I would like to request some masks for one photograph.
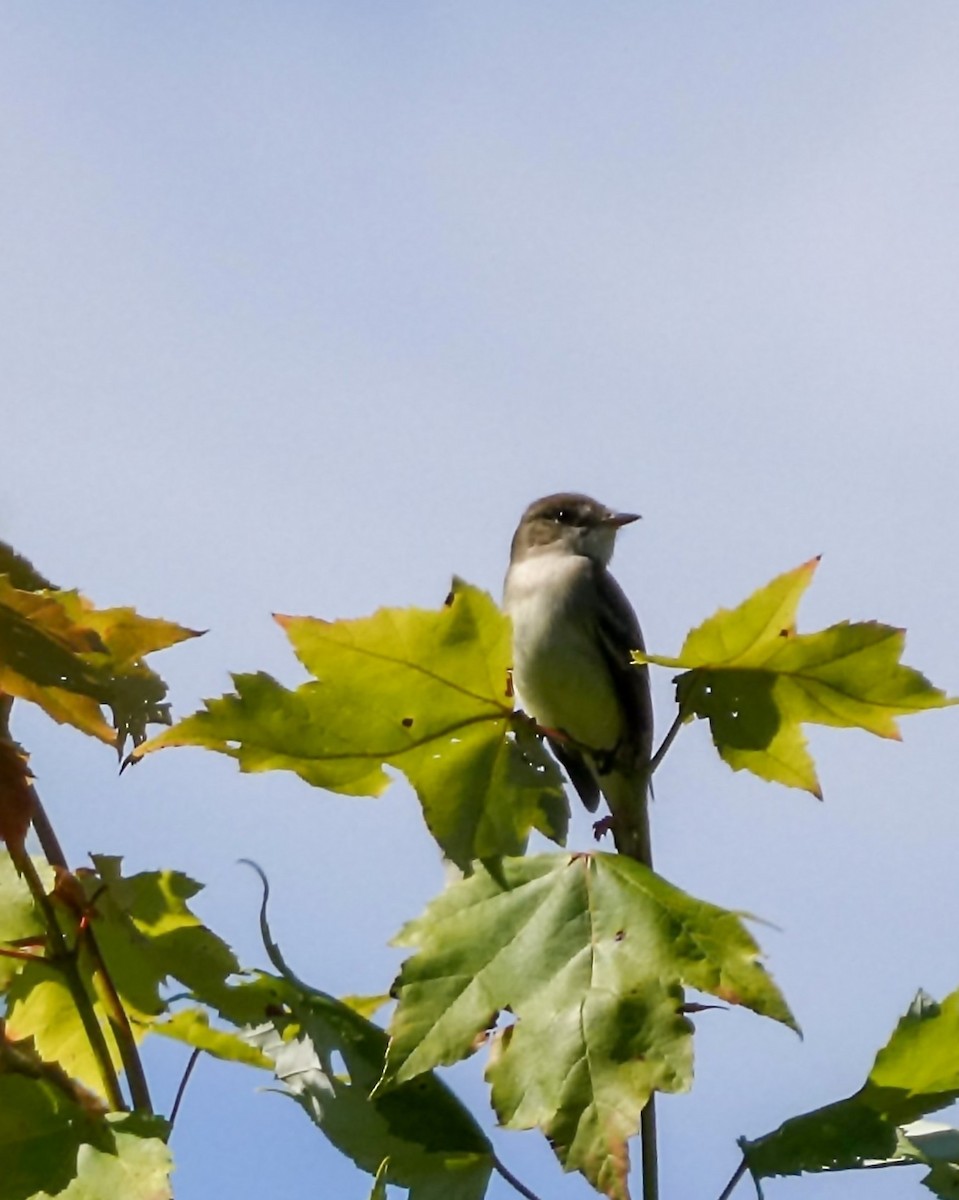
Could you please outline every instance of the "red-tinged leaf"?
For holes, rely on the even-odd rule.
[[[27,764],[27,758],[20,749],[11,739],[0,736],[0,837],[16,854],[23,850],[32,815],[32,797],[30,783],[31,776]]]
[[[166,684],[142,661],[147,654],[198,635],[194,632],[163,620],[141,617],[130,608],[96,610],[79,592],[17,587],[11,577],[0,573],[0,690],[38,705],[53,718],[119,748],[128,737],[136,744],[145,740],[147,724],[169,723],[168,707],[163,703]],[[18,570],[17,579],[31,584],[37,581]],[[112,725],[105,718],[103,708],[110,710]]]

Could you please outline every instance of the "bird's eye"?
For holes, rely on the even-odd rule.
[[[561,509],[556,510],[554,518],[558,523],[567,524],[571,523],[573,514],[570,510],[561,508]]]

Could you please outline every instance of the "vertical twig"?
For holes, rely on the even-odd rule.
[[[658,1161],[655,1092],[652,1092],[646,1105],[642,1110],[640,1131],[642,1155],[642,1174],[643,1200],[658,1200],[659,1193],[658,1178]]]
[[[67,945],[55,911],[29,855],[10,846],[11,857],[17,869],[24,877],[41,914],[52,951],[51,960],[63,973],[99,1070],[105,1094],[113,1111],[128,1111],[106,1039],[97,1017],[94,1004],[81,975],[75,954]]]
[[[147,1081],[131,1026],[124,1006],[103,958],[92,927],[88,923],[79,935],[93,962],[95,977],[99,982],[103,993],[102,1000],[121,1059],[129,1087],[132,1104],[135,1110],[151,1115],[154,1111]]]
[[[681,706],[662,742],[650,760],[643,774],[642,783],[643,795],[641,823],[636,852],[630,855],[649,869],[653,867],[651,839],[648,811],[648,794],[651,776],[661,763],[684,723],[685,714]],[[641,1113],[640,1128],[643,1200],[659,1200],[657,1129],[655,1091],[652,1091]]]
[[[125,1111],[128,1107],[122,1093],[110,1050],[96,1014],[94,1000],[84,982],[75,951],[68,946],[55,911],[29,855],[23,849],[10,845],[8,849],[15,866],[26,881],[43,919],[51,952],[51,961],[62,971],[98,1066],[107,1099],[114,1111]],[[152,1112],[146,1080],[126,1014],[92,934],[86,930],[107,998],[106,1008],[119,1052],[130,1082],[131,1094],[135,1107]],[[31,820],[44,854],[51,866],[68,871],[65,854],[33,783],[28,785],[31,807]],[[10,737],[9,720],[13,698],[0,693],[0,735]]]

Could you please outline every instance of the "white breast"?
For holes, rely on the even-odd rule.
[[[529,556],[510,568],[503,603],[513,622],[514,682],[520,705],[544,727],[564,731],[580,743],[598,749],[611,749],[622,733],[620,707],[595,634],[589,608],[593,595],[591,565],[583,556],[545,552]]]

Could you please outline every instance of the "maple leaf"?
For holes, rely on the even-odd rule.
[[[676,679],[676,697],[682,713],[707,720],[718,754],[735,770],[746,769],[764,779],[804,789],[821,798],[820,786],[802,729],[803,723],[858,728],[886,738],[899,738],[896,717],[956,703],[915,670],[900,663],[906,631],[875,622],[843,622],[816,633],[798,634],[795,623],[798,604],[820,560],[814,559],[770,582],[732,610],[720,610],[689,633],[677,658],[634,652],[634,661],[684,670]]]

